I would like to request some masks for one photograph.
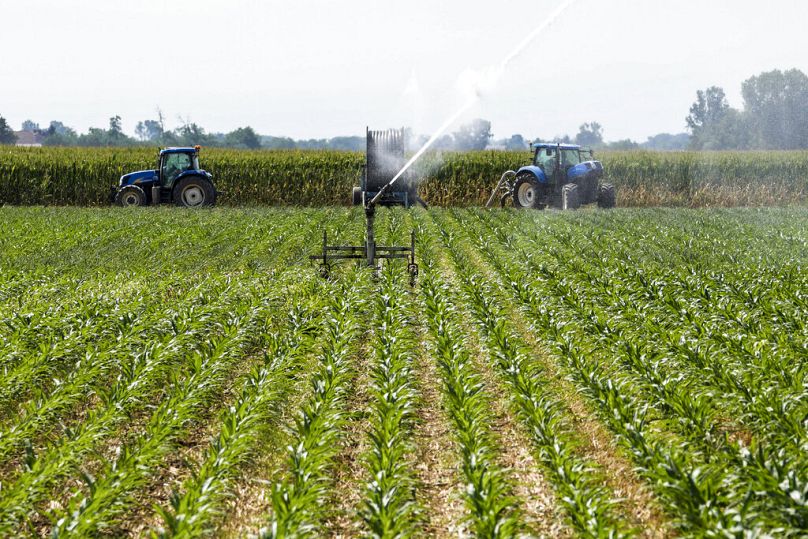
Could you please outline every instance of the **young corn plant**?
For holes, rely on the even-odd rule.
[[[648,420],[654,417],[655,412],[636,397],[632,385],[620,372],[607,372],[593,353],[596,348],[581,349],[579,345],[581,334],[574,320],[570,320],[563,310],[558,310],[546,304],[547,295],[539,296],[527,283],[531,281],[520,267],[511,260],[512,255],[504,256],[500,246],[487,240],[491,232],[475,235],[470,227],[468,236],[490,263],[533,321],[533,329],[543,335],[572,376],[604,410],[603,417],[632,453],[642,474],[652,483],[663,501],[673,507],[682,529],[694,531],[737,529],[732,516],[725,510],[726,502],[720,494],[722,484],[720,471],[700,461],[697,455],[689,455],[669,446],[673,442],[651,428]]]
[[[729,493],[729,512],[736,506],[744,507],[750,519],[756,519],[776,528],[780,525],[798,525],[808,517],[800,500],[790,496],[789,492],[803,492],[803,487],[767,491],[765,486],[778,483],[784,474],[773,471],[771,466],[755,467],[759,462],[744,457],[749,453],[744,447],[728,443],[726,437],[719,435],[712,411],[715,407],[709,394],[714,388],[703,383],[696,374],[689,378],[687,366],[681,365],[674,369],[670,357],[654,356],[645,343],[651,335],[657,342],[665,340],[657,326],[646,321],[627,319],[625,325],[619,321],[615,324],[616,331],[604,331],[608,320],[617,319],[633,309],[623,308],[610,313],[601,311],[600,299],[589,297],[594,276],[587,274],[578,285],[572,281],[577,273],[586,272],[585,268],[555,272],[544,267],[544,275],[547,283],[558,288],[560,292],[549,291],[569,300],[569,311],[576,320],[574,325],[609,345],[635,386],[643,388],[661,412],[671,418],[669,428],[679,432],[690,441],[691,446],[702,448],[708,462],[722,471],[715,474]],[[805,466],[798,458],[782,465],[796,472]],[[580,250],[571,239],[568,257]],[[650,326],[647,333],[635,329]],[[578,339],[584,342],[588,336],[581,334]],[[754,494],[758,492],[768,492],[765,496]],[[530,260],[527,266],[537,269]],[[648,318],[649,309],[642,312]]]
[[[143,350],[133,355],[129,361],[121,366],[121,373],[116,383],[107,390],[97,393],[101,404],[90,411],[81,423],[67,428],[60,439],[40,450],[36,447],[29,447],[22,472],[17,479],[3,486],[4,495],[0,500],[0,532],[8,532],[16,528],[33,511],[36,503],[48,498],[53,488],[62,483],[80,468],[88,455],[125,423],[139,409],[160,394],[173,372],[187,361],[185,355],[192,356],[195,352],[196,342],[211,335],[211,329],[230,316],[231,305],[244,292],[243,288],[222,282],[220,286],[209,287],[207,292],[218,296],[219,303],[212,301],[213,295],[202,294],[205,298],[171,314],[168,320],[173,332],[161,340],[155,340]]]
[[[119,369],[134,352],[145,347],[147,343],[161,340],[174,334],[172,326],[166,322],[174,310],[183,308],[186,300],[192,305],[202,297],[198,294],[210,286],[207,281],[187,290],[187,294],[172,307],[162,303],[155,303],[140,316],[116,316],[109,330],[92,328],[84,338],[86,342],[59,342],[65,352],[60,352],[52,347],[37,354],[46,365],[52,357],[56,363],[62,360],[69,361],[69,369],[63,375],[51,370],[45,375],[54,377],[52,390],[36,387],[36,380],[42,375],[37,373],[37,367],[16,370],[14,378],[7,387],[14,395],[19,392],[13,387],[22,384],[33,384],[31,391],[35,396],[18,406],[23,410],[23,415],[7,428],[0,431],[0,459],[9,459],[22,448],[23,444],[50,427],[76,406],[88,399],[90,395],[102,392],[119,373]],[[100,345],[91,344],[96,339]],[[59,357],[62,353],[69,357]]]

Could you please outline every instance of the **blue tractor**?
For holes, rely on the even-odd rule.
[[[594,160],[594,152],[577,145],[552,143],[531,143],[533,158],[532,164],[504,174],[488,201],[487,206],[491,206],[498,193],[503,207],[507,200],[512,199],[514,207],[540,209],[549,208],[576,209],[582,205],[597,203],[600,208],[614,208],[616,201],[615,187],[609,183],[603,183],[604,170],[601,162]]]
[[[216,200],[217,192],[213,183],[211,174],[200,168],[199,163],[200,146],[168,148],[160,150],[158,158],[157,169],[134,172],[121,176],[118,185],[111,188],[110,200],[120,206],[139,206],[163,204],[173,204],[184,207],[198,207],[213,206]]]

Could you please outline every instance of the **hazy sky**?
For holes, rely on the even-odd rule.
[[[375,129],[413,125],[419,133],[430,133],[463,103],[458,81],[498,63],[553,12],[562,0],[287,0],[147,0],[128,2],[113,0],[0,0],[0,113],[16,128],[28,117],[44,126],[55,119],[84,132],[89,126],[107,127],[109,117],[119,113],[129,134],[138,120],[153,118],[159,105],[172,127],[185,117],[212,131],[226,131],[249,124],[262,134],[310,138],[363,134],[366,124]],[[732,105],[741,106],[740,83],[763,70],[795,68],[808,72],[808,0],[579,0],[512,62],[496,86],[465,116],[491,119],[496,137],[520,133],[530,137],[575,133],[582,122],[595,120],[604,125],[607,141],[629,137],[640,141],[657,132],[681,132],[696,90],[715,84],[725,87]]]

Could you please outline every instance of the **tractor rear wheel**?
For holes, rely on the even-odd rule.
[[[177,206],[198,208],[197,207],[213,206],[215,204],[216,192],[211,182],[205,178],[198,176],[190,176],[180,180],[174,188],[172,194],[174,202]]]
[[[578,188],[577,184],[569,183],[562,186],[561,200],[562,210],[574,210],[580,208],[580,202]]]
[[[616,194],[614,186],[609,183],[604,183],[599,188],[597,201],[598,207],[606,209],[614,208],[616,205]]]
[[[514,207],[522,209],[530,208],[535,209],[543,209],[544,207],[541,201],[541,197],[542,189],[541,185],[533,175],[528,173],[517,176],[514,186],[513,197]]]
[[[143,206],[147,205],[147,200],[146,195],[143,189],[136,185],[127,185],[120,189],[115,196],[115,203],[120,206],[124,207],[131,206]]]

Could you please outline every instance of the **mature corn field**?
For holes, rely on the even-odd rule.
[[[605,164],[608,179],[618,187],[618,204],[624,206],[765,206],[804,203],[808,194],[808,152],[764,152],[690,153],[619,152],[597,155]],[[201,157],[203,167],[214,174],[218,188],[225,192],[220,202],[227,205],[285,205],[312,206],[349,204],[352,185],[357,185],[364,157],[359,153],[324,151],[247,151],[204,149]],[[110,187],[123,173],[156,167],[156,150],[146,148],[90,149],[78,148],[17,148],[0,146],[0,204],[23,205],[107,205]],[[416,167],[418,176],[424,179],[420,189],[424,200],[438,206],[470,206],[483,204],[502,173],[529,163],[529,152],[484,152],[429,154]]]
[[[348,209],[220,209],[196,212],[167,209],[0,208],[0,536],[306,537],[310,536],[805,537],[808,532],[808,215],[806,209],[525,212],[473,209],[380,211],[376,226],[380,242],[401,244],[415,229],[421,276],[410,288],[405,265],[389,264],[377,276],[362,266],[345,264],[324,281],[306,257],[317,248],[324,226],[336,242],[362,242],[363,213]],[[99,169],[90,161],[75,170],[117,170],[112,151]],[[223,163],[236,154],[211,152],[210,161]],[[268,166],[263,154],[245,154]]]

